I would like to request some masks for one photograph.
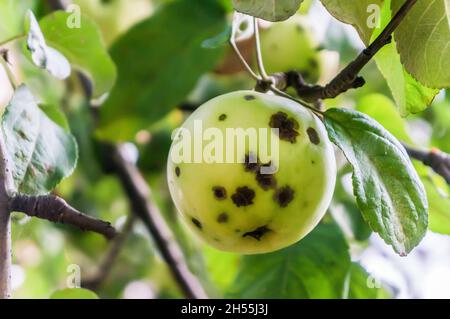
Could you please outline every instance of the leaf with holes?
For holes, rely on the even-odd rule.
[[[418,0],[417,2],[399,26],[395,32],[398,52],[400,53],[401,60],[407,71],[420,82],[431,88],[443,88],[450,87],[450,70],[448,66],[450,59],[450,1],[446,0]],[[396,13],[405,2],[405,0],[391,0],[392,11]]]
[[[37,105],[33,96],[26,86],[22,85],[18,88],[3,115],[2,122],[2,133],[4,137],[9,164],[13,175],[16,190],[22,193],[33,195],[47,194],[64,178],[70,175],[76,166],[77,158],[77,145],[75,139],[64,129],[53,122]]]
[[[286,20],[297,12],[303,0],[233,0],[233,5],[235,10],[252,16],[273,22]]]
[[[68,77],[71,72],[71,67],[69,62],[65,56],[57,50],[47,45],[46,41],[38,23],[34,15],[31,11],[28,11],[26,19],[27,41],[27,48],[30,52],[33,63],[40,68],[45,69],[55,77],[62,80]]]
[[[331,141],[341,149],[353,168],[353,189],[359,207],[367,223],[376,232],[402,256],[406,255],[419,243],[426,233],[428,222],[428,203],[424,187],[406,151],[398,141],[375,120],[357,111],[345,109],[330,109],[325,114],[325,122]]]
[[[242,259],[238,275],[229,293],[229,297],[234,298],[326,298],[342,298],[344,291],[344,283],[350,267],[350,257],[345,239],[339,228],[334,224],[328,224],[322,223],[306,237],[299,242],[285,249],[269,254],[247,256]]]

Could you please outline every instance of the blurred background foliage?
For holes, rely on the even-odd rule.
[[[211,297],[336,298],[450,297],[450,283],[441,275],[450,273],[449,237],[450,233],[450,205],[448,185],[423,165],[415,163],[426,186],[430,202],[430,233],[423,244],[406,258],[399,259],[374,236],[363,220],[351,193],[350,168],[339,158],[340,171],[332,207],[321,225],[300,243],[281,251],[266,255],[245,257],[218,251],[201,243],[179,222],[166,185],[165,164],[173,130],[178,127],[194,108],[211,98],[235,90],[252,88],[253,82],[244,72],[228,48],[206,49],[201,46],[202,41],[222,31],[231,11],[230,0],[206,1],[211,8],[204,7],[199,1],[141,0],[75,0],[82,14],[96,23],[118,69],[118,79],[111,97],[101,109],[99,125],[86,103],[78,78],[75,74],[63,83],[34,67],[23,54],[23,42],[11,46],[11,61],[17,76],[29,86],[42,104],[60,106],[79,145],[80,159],[75,173],[60,184],[55,192],[80,210],[113,223],[119,229],[127,224],[130,209],[128,201],[117,178],[108,171],[107,163],[109,154],[100,147],[97,138],[126,142],[127,155],[141,169],[153,191],[153,195],[184,252],[193,273],[200,279]],[[83,281],[90,282],[111,246],[101,236],[17,215],[13,218],[13,298],[48,298],[58,289],[64,289],[71,277],[71,265],[79,265]],[[401,118],[387,83],[373,61],[362,71],[367,85],[326,102],[326,106],[353,107],[375,118],[400,140],[428,149],[434,147],[450,153],[450,93],[443,92],[436,97],[434,104],[422,113]],[[295,19],[302,20],[303,32],[301,40],[303,47],[296,51],[292,39],[276,35],[277,45],[266,42],[267,60],[276,54],[289,54],[276,59],[295,61],[285,67],[299,69],[308,79],[325,83],[343,66],[353,59],[364,46],[355,31],[331,18],[318,1],[310,0],[305,3],[296,17],[282,24],[284,28]],[[134,221],[121,250],[104,281],[93,290],[102,298],[181,298],[181,293],[154,246],[152,239],[140,222]],[[0,1],[0,42],[23,31],[23,18],[27,9],[32,9],[39,19],[51,12],[50,2],[42,0]],[[12,95],[2,74],[0,80],[0,103],[3,107]],[[239,44],[247,58],[253,59],[253,45],[249,41]],[[167,2],[176,9],[169,12],[160,9]],[[274,32],[272,25],[264,25],[263,33]],[[193,6],[195,12],[188,18],[189,12],[181,10]],[[288,71],[278,64],[272,71]],[[170,26],[162,23],[172,20]],[[290,33],[282,30],[281,35]]]

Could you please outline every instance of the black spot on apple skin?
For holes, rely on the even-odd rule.
[[[202,230],[203,227],[201,222],[197,219],[195,218],[191,218],[192,223],[199,229]]]
[[[256,180],[258,184],[262,189],[267,191],[267,190],[276,188],[277,182],[275,176],[272,174],[265,174],[257,173],[256,176]]]
[[[310,127],[307,129],[307,133],[309,138],[311,142],[312,143],[316,145],[320,144],[320,140],[319,136],[317,132],[314,128]]]
[[[276,191],[273,198],[279,205],[281,208],[287,207],[294,198],[294,190],[289,186],[285,186],[276,190]]]
[[[280,139],[289,142],[293,144],[296,143],[297,136],[300,136],[298,131],[299,127],[299,123],[293,118],[289,118],[287,114],[283,112],[279,112],[271,116],[269,124],[270,128],[275,128],[279,130],[278,134]]]
[[[219,121],[225,121],[227,119],[227,115],[225,114],[221,114],[219,117]]]
[[[212,188],[215,198],[219,200],[225,200],[227,197],[227,193],[225,188],[221,186],[215,186]]]
[[[253,201],[255,197],[255,191],[252,189],[246,186],[242,187],[238,187],[235,192],[231,197],[231,198],[234,204],[238,207],[243,207],[248,206],[253,204]]]
[[[252,154],[254,153],[250,153],[245,155],[244,165],[245,171],[250,172],[254,172],[254,173],[258,172],[260,168],[260,164],[259,160],[256,155]]]
[[[181,173],[181,171],[179,167],[176,167],[175,169],[175,173],[177,177],[179,177]]]
[[[253,95],[245,95],[244,98],[246,101],[251,101],[256,99],[257,98]]]
[[[217,222],[222,224],[223,223],[227,223],[229,219],[229,217],[227,213],[222,213],[218,216],[217,221]]]
[[[265,226],[258,227],[258,228],[252,231],[246,233],[241,237],[251,237],[257,240],[258,241],[260,241],[262,237],[266,234],[272,230],[270,229],[265,225]]]

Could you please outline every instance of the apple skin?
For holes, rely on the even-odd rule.
[[[296,15],[286,21],[273,24],[267,29],[261,31],[261,51],[266,71],[270,74],[280,72],[299,71],[308,83],[316,83],[319,78],[322,71],[321,66],[321,60],[318,51],[318,45],[313,38],[314,33],[310,27],[307,18],[303,16]]]
[[[191,163],[174,161],[175,155],[180,154],[178,146],[183,137],[176,134],[170,151],[167,168],[169,189],[173,200],[185,223],[201,238],[213,247],[225,251],[246,254],[265,253],[281,249],[297,242],[309,233],[319,222],[327,211],[333,195],[336,179],[336,165],[334,152],[322,121],[310,111],[290,100],[282,97],[250,91],[239,91],[217,97],[204,104],[191,115],[182,126],[193,135],[195,120],[202,120],[203,131],[208,128],[216,128],[225,135],[226,128],[281,128],[278,134],[271,136],[279,140],[279,151],[278,170],[275,174],[262,176],[259,170],[244,161],[252,151],[247,147],[239,151],[235,146],[236,159],[241,158],[241,163]],[[258,157],[270,146],[267,137],[267,143],[263,143],[253,157],[257,156],[261,164],[266,163],[267,158]],[[198,140],[188,140],[188,145],[199,145]],[[205,140],[203,144],[203,150],[211,141]]]

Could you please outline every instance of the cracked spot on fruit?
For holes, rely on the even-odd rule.
[[[320,144],[320,140],[319,136],[317,132],[314,128],[310,127],[307,129],[307,133],[309,138],[311,142],[312,143],[316,145]]]
[[[195,218],[191,218],[192,223],[199,229],[202,230],[202,226],[203,227],[201,222],[197,219]]]
[[[229,218],[228,214],[226,213],[222,213],[218,216],[217,221],[219,223],[227,223]]]
[[[274,200],[278,203],[280,207],[287,207],[294,197],[294,190],[289,186],[285,186],[280,188],[275,192],[274,196]]]
[[[245,95],[244,98],[246,101],[251,101],[256,99],[257,98],[253,95]]]
[[[212,188],[215,198],[219,200],[225,200],[227,197],[227,193],[225,188],[221,186],[215,186]]]
[[[257,240],[258,241],[260,241],[263,236],[272,230],[267,227],[267,225],[259,227],[253,231],[248,232],[242,235],[244,236],[241,237],[251,237]]]
[[[221,114],[219,117],[219,121],[225,121],[227,119],[227,115],[225,114]]]
[[[299,128],[299,123],[293,118],[289,118],[287,114],[283,112],[279,112],[271,116],[269,124],[271,128],[275,128],[279,130],[278,134],[280,139],[287,141],[291,143],[295,143],[296,139],[299,134],[298,130]]]
[[[180,168],[177,166],[175,169],[175,173],[177,177],[179,177],[181,172]]]
[[[245,171],[250,172],[258,172],[260,168],[260,165],[259,160],[255,154],[251,153],[245,155],[245,157],[244,163]]]
[[[231,197],[234,203],[237,207],[253,205],[253,200],[255,197],[255,191],[250,188],[246,186],[242,187],[238,187],[235,192]]]

